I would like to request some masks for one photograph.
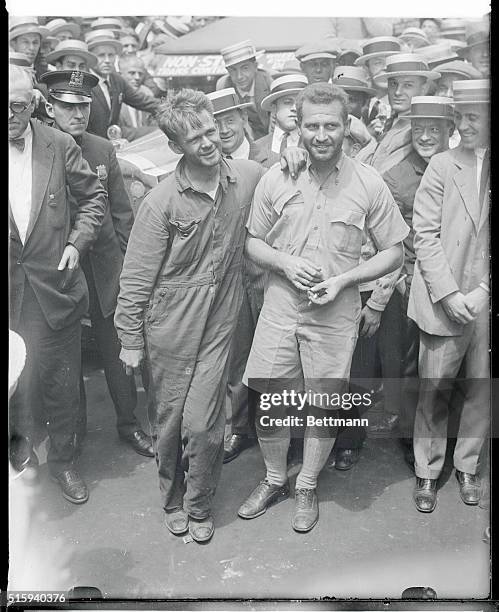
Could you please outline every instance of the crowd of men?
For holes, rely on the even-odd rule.
[[[378,428],[399,438],[405,459],[415,473],[414,503],[419,512],[433,512],[446,452],[449,422],[455,421],[454,467],[462,501],[477,506],[489,424],[488,368],[489,234],[489,22],[427,18],[396,36],[379,36],[360,40],[358,48],[340,48],[329,38],[296,49],[296,58],[272,75],[259,66],[257,50],[249,39],[220,50],[227,71],[210,94],[190,89],[167,92],[139,54],[139,36],[119,18],[97,18],[82,37],[80,24],[59,17],[41,26],[35,17],[10,18],[9,167],[10,327],[26,342],[27,358],[9,409],[11,463],[16,470],[35,469],[39,462],[33,447],[36,419],[42,414],[50,442],[47,460],[50,473],[70,503],[86,503],[89,491],[75,464],[85,445],[87,407],[81,364],[81,317],[89,314],[115,411],[119,436],[137,453],[156,459],[166,527],[176,536],[188,532],[196,542],[208,542],[214,534],[213,499],[223,466],[258,441],[266,468],[265,476],[240,507],[237,515],[246,520],[263,515],[269,506],[289,497],[288,463],[301,452],[292,528],[299,533],[311,530],[319,519],[317,478],[326,464],[348,471],[357,462],[366,434],[365,428],[324,426],[336,409],[315,399],[305,407],[313,422],[298,433],[286,423],[286,408],[275,406],[270,426],[259,399],[268,392],[313,391],[316,397],[363,389],[361,380],[377,380],[374,391],[384,413]],[[175,170],[150,191],[134,217],[110,135],[115,125],[130,140],[160,127],[172,151],[181,156]],[[149,428],[144,428],[136,416],[138,372],[147,392]],[[231,435],[225,439],[227,395],[230,399]],[[348,416],[358,418],[363,408],[354,405]]]

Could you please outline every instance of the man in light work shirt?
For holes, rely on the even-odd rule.
[[[342,146],[348,123],[347,97],[341,90],[325,83],[308,85],[298,96],[296,106],[303,145],[310,155],[310,164],[295,180],[275,166],[268,171],[256,189],[249,220],[246,250],[249,257],[270,271],[264,300],[244,378],[245,384],[263,393],[281,383],[298,391],[331,392],[342,391],[348,378],[357,336],[360,311],[359,283],[384,275],[402,265],[403,255],[402,241],[409,231],[388,189],[376,171],[343,155]],[[289,497],[286,457],[290,441],[290,428],[277,424],[272,427],[264,425],[260,409],[256,422],[258,437],[268,473],[238,510],[239,516],[246,519],[254,518],[264,513],[270,504]],[[303,465],[296,482],[293,529],[300,532],[310,531],[318,521],[317,478],[331,451],[334,441],[327,427],[313,426],[305,429]],[[359,266],[363,227],[371,233],[379,253]],[[309,406],[308,414],[319,418],[330,414],[331,405]],[[272,409],[272,416],[285,411],[282,407]]]
[[[230,349],[243,296],[242,272],[245,226],[254,190],[264,171],[257,163],[247,160],[227,160],[221,156],[221,142],[213,114],[213,105],[203,92],[186,89],[167,99],[159,120],[160,128],[167,134],[172,151],[183,155],[174,172],[153,189],[141,205],[130,236],[122,273],[115,323],[122,346],[121,357],[129,372],[140,364],[146,352],[151,384],[150,393],[154,407],[152,426],[157,438],[155,447],[166,526],[173,534],[180,535],[188,530],[195,541],[207,542],[215,532],[211,511],[213,498],[222,467],[226,390]]]

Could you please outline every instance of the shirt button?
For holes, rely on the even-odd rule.
[[[192,373],[192,368],[188,367],[185,369],[185,373],[188,375],[191,375]]]
[[[210,293],[214,293],[215,290],[213,286],[211,286],[210,289]]]
[[[50,198],[51,200],[54,199],[55,195],[54,197],[54,194],[50,194],[49,196],[49,200]]]
[[[318,230],[318,226],[314,226],[313,229],[313,230],[317,231],[315,230]]]
[[[321,209],[321,205],[318,205],[317,208],[319,211]]]

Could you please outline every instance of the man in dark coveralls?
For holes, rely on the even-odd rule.
[[[253,161],[222,159],[220,138],[213,114],[212,102],[202,92],[186,89],[166,100],[158,123],[168,137],[171,149],[182,156],[174,172],[149,193],[140,208],[131,233],[122,273],[115,323],[122,346],[121,358],[129,371],[139,366],[146,354],[151,377],[150,391],[155,410],[153,425],[157,438],[155,445],[163,507],[166,514],[166,526],[174,535],[188,532],[196,542],[207,542],[214,533],[212,502],[222,467],[226,390],[230,348],[243,295],[241,274],[245,236],[245,227],[253,192],[264,170]]]

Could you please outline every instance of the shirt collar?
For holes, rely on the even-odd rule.
[[[245,96],[249,96],[254,99],[255,93],[255,82],[254,80],[249,90],[245,91],[236,87],[235,85],[235,88],[238,94],[241,98]]]
[[[417,174],[423,175],[427,167],[428,163],[425,159],[420,156],[414,149],[408,160]]]
[[[99,84],[105,83],[106,79],[90,68],[90,73],[91,73],[96,76],[99,80]]]
[[[175,171],[176,186],[178,191],[182,193],[188,189],[198,193],[188,178],[185,171],[185,159],[183,155],[177,165]],[[219,183],[225,193],[228,183],[236,182],[236,175],[228,160],[222,157],[220,164],[220,179]]]
[[[476,157],[482,160],[484,159],[487,149],[482,147],[478,147],[475,149],[475,153]]]
[[[340,155],[334,167],[332,169],[331,167],[331,172],[335,169],[337,170],[338,174],[340,173],[345,162],[346,156],[342,150],[340,154]],[[310,171],[312,167],[312,162],[309,157],[307,168],[310,174]]]
[[[26,142],[26,140],[32,137],[32,131],[31,124],[29,121],[28,124],[25,130],[21,136],[18,138],[24,138]]]

